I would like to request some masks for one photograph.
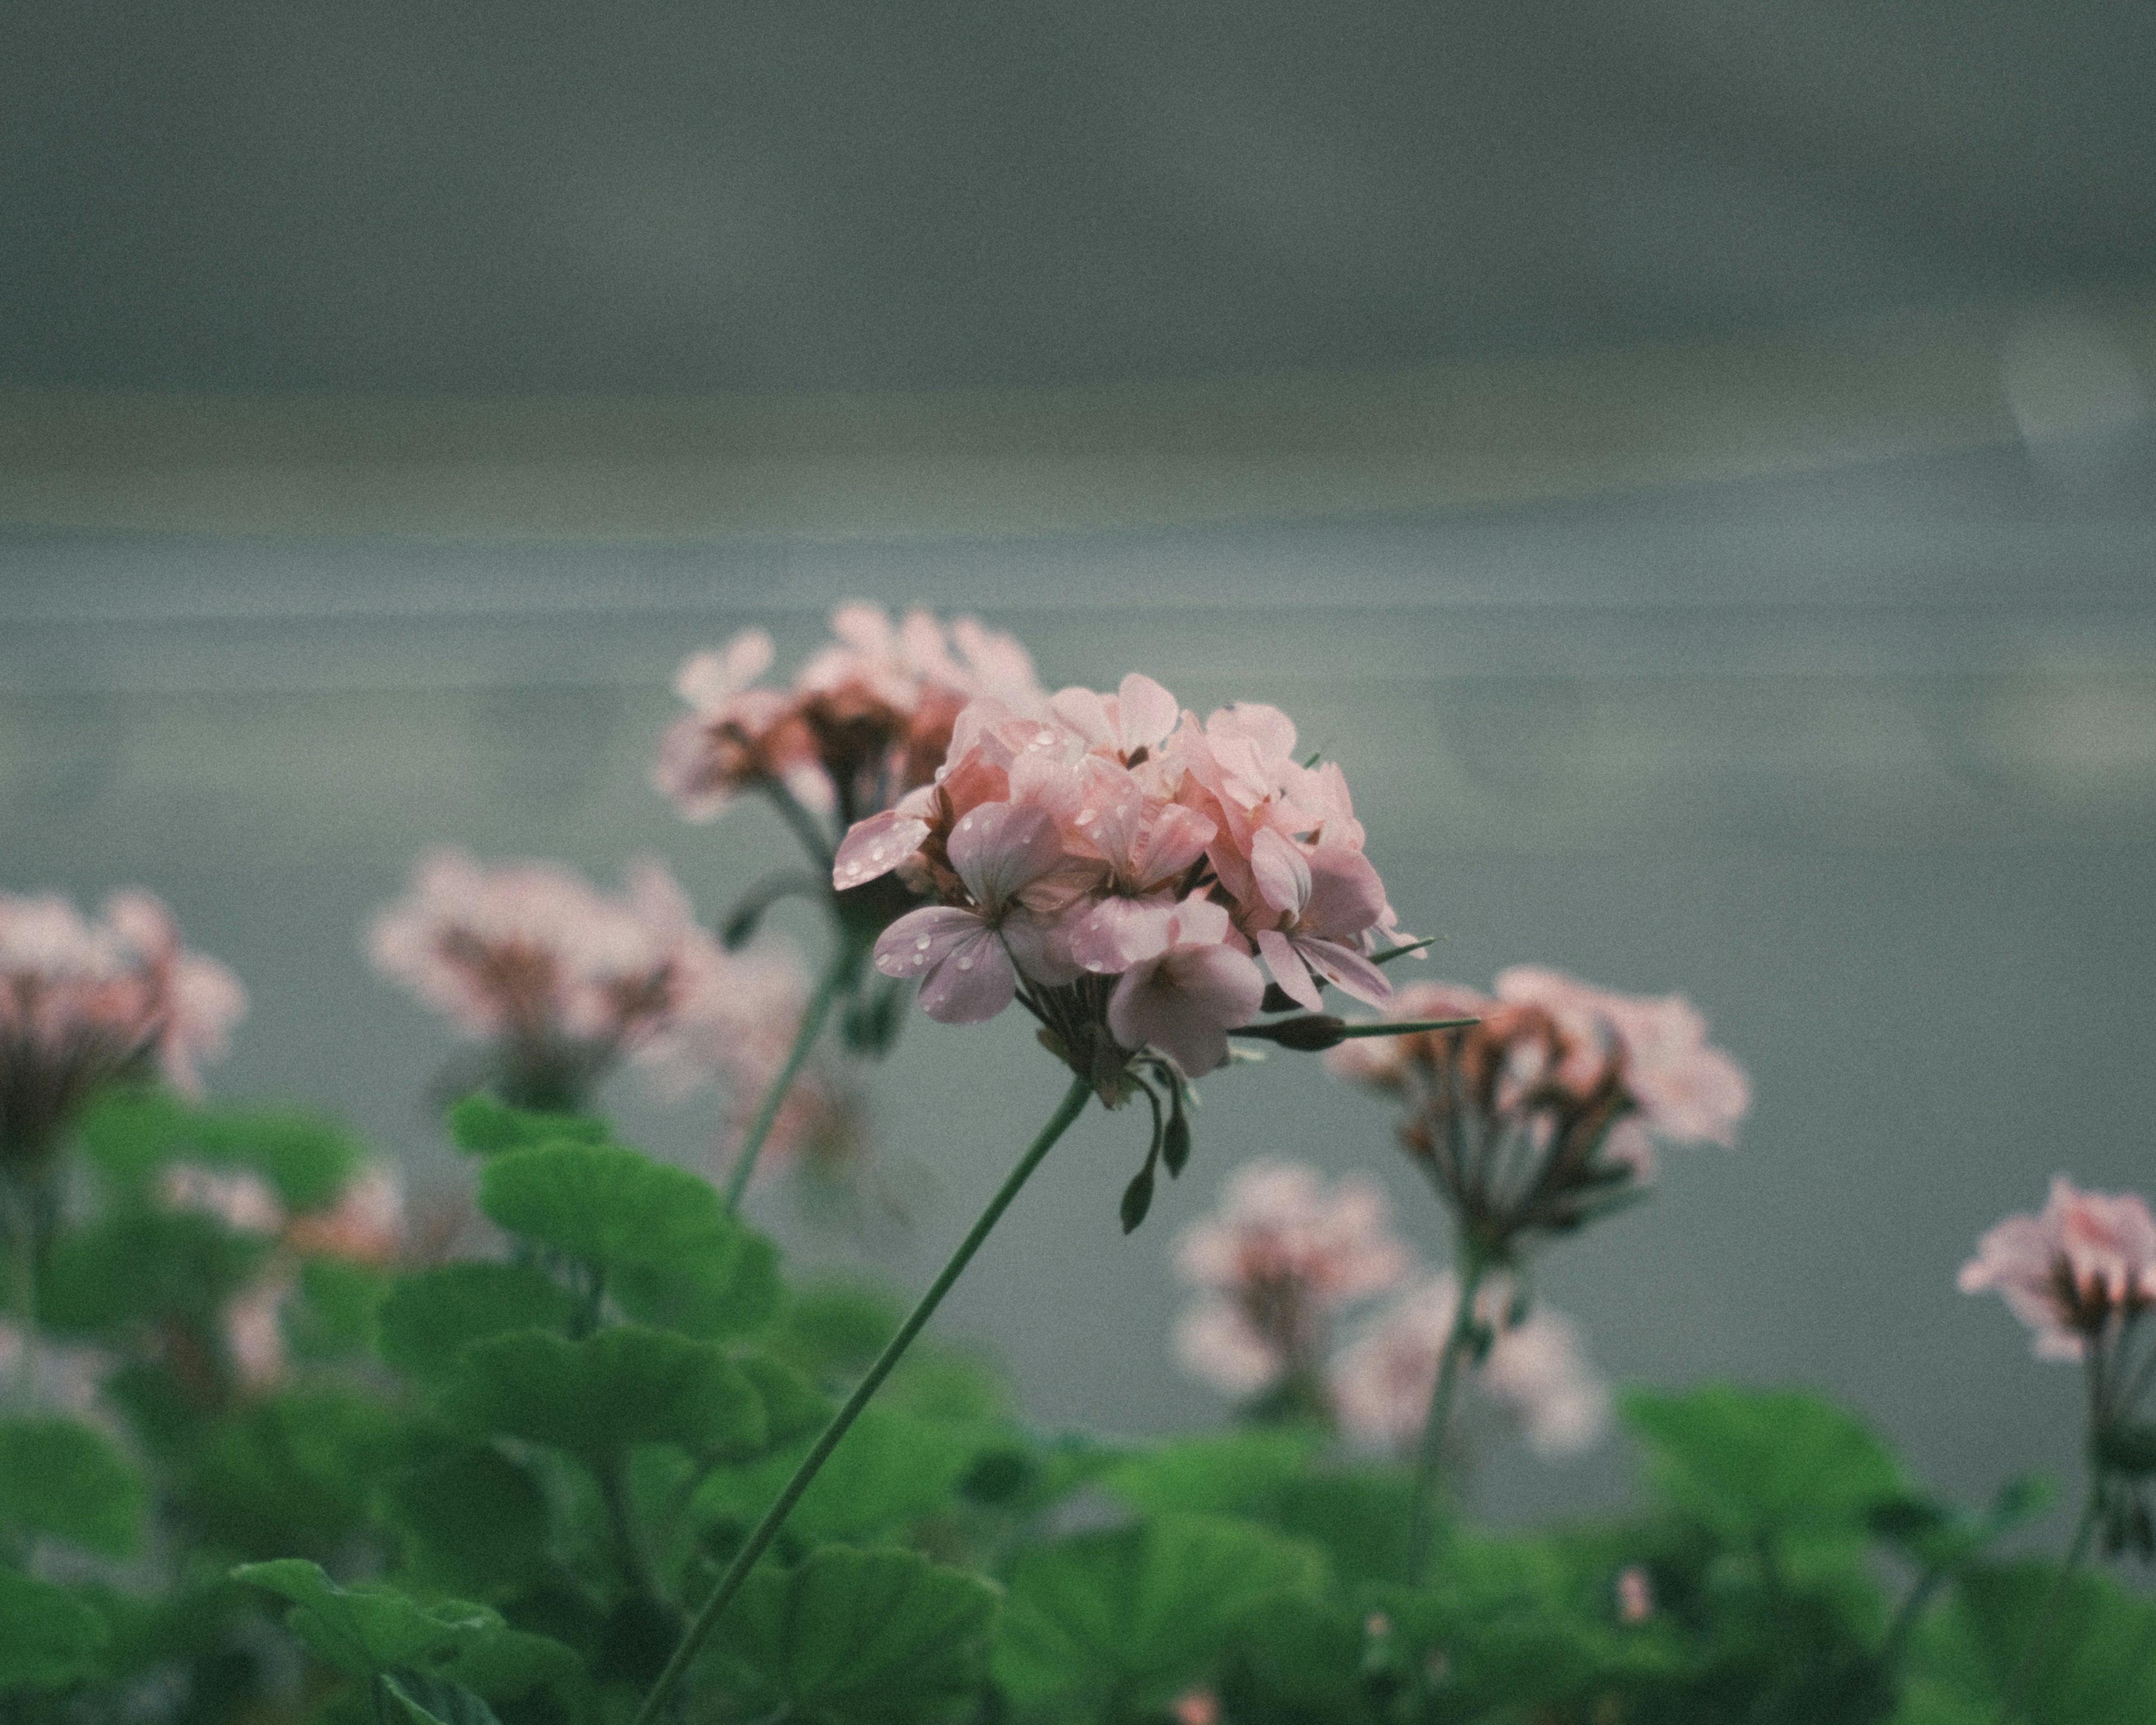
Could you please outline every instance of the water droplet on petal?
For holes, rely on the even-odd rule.
[[[916,949],[924,952],[929,949],[932,944],[932,937],[922,936],[916,938]]]
[[[974,959],[969,956],[958,959],[957,963],[957,968],[962,972],[970,971],[973,968]]]
[[[1091,823],[1096,819],[1096,812],[1090,808],[1081,811],[1075,817],[1075,824],[1081,826]]]

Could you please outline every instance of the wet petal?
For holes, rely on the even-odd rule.
[[[1272,977],[1282,990],[1300,1004],[1312,1011],[1322,1009],[1322,995],[1296,949],[1287,936],[1277,930],[1264,930],[1252,937]]]
[[[1061,839],[1048,809],[1034,805],[1001,803],[980,805],[959,818],[948,842],[950,862],[983,911],[993,916],[1013,902],[1022,888],[1052,869],[1062,856]]]
[[[931,830],[926,820],[888,809],[856,823],[848,832],[835,856],[833,872],[834,886],[842,891],[858,886],[889,872],[918,849]]]
[[[1312,870],[1297,846],[1271,828],[1262,828],[1254,834],[1250,849],[1250,868],[1259,895],[1273,910],[1299,919],[1310,899],[1312,887]]]
[[[1307,936],[1298,936],[1292,942],[1297,956],[1321,977],[1370,1005],[1383,1007],[1390,1004],[1395,991],[1380,968],[1363,955],[1342,944]]]
[[[1388,907],[1383,885],[1375,868],[1361,852],[1338,845],[1326,845],[1309,854],[1306,860],[1311,886],[1300,918],[1305,927],[1324,939],[1347,940],[1381,922]]]

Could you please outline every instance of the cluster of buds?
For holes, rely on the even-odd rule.
[[[577,1109],[624,1056],[664,1059],[677,1053],[676,1038],[691,1003],[711,994],[728,958],[696,922],[688,900],[662,865],[647,861],[631,867],[626,894],[609,896],[563,866],[539,861],[484,865],[460,851],[444,849],[421,859],[407,895],[377,916],[367,944],[375,968],[404,984],[469,1036],[488,1044],[486,1079],[512,1104],[542,1109]]]
[[[1200,1291],[1176,1329],[1178,1356],[1194,1375],[1243,1401],[1254,1418],[1315,1417],[1369,1447],[1405,1451],[1419,1435],[1459,1307],[1459,1278],[1422,1270],[1389,1226],[1383,1195],[1368,1182],[1348,1177],[1327,1190],[1312,1169],[1294,1163],[1261,1162],[1244,1166],[1229,1180],[1216,1212],[1185,1230],[1177,1245],[1178,1272]],[[1523,1310],[1516,1292],[1486,1282],[1476,1300],[1485,1343],[1474,1382],[1518,1424],[1532,1448],[1551,1456],[1584,1450],[1607,1429],[1609,1392],[1586,1360],[1573,1325],[1556,1312]],[[1339,1346],[1342,1322],[1358,1308],[1367,1308],[1358,1332]]]
[[[2062,1176],[2055,1179],[2042,1213],[2008,1216],[1986,1233],[1958,1278],[1964,1293],[1995,1290],[2032,1332],[2035,1353],[2043,1358],[2082,1363],[2087,1377],[2090,1453],[2106,1549],[2114,1553],[2131,1548],[2146,1560],[2156,1561],[2156,1513],[2151,1512],[2151,1481],[2156,1481],[2156,1425],[2140,1418],[2140,1404],[2156,1378],[2156,1326],[2143,1322],[2156,1306],[2156,1218],[2142,1196],[2082,1191]]]
[[[1656,1142],[1729,1142],[1749,1103],[1748,1081],[1727,1053],[1707,1045],[1706,1020],[1681,997],[1645,999],[1613,993],[1544,968],[1520,967],[1500,974],[1493,998],[1450,983],[1420,983],[1402,991],[1393,1009],[1401,1019],[1473,1019],[1471,1024],[1344,1045],[1327,1055],[1334,1071],[1399,1098],[1406,1111],[1401,1141],[1455,1212],[1466,1247],[1491,1265],[1510,1262],[1529,1237],[1567,1233],[1634,1199],[1653,1173]]]
[[[42,1187],[69,1126],[88,1099],[107,1083],[157,1075],[183,1091],[198,1089],[198,1061],[223,1053],[228,1032],[246,1009],[245,990],[224,965],[186,949],[167,907],[148,893],[131,890],[113,895],[97,921],[85,918],[61,896],[0,895],[0,1171],[27,1192]]]
[[[775,656],[772,638],[762,629],[743,630],[721,649],[695,654],[680,667],[674,687],[692,711],[665,732],[653,774],[654,785],[690,820],[708,822],[744,791],[774,795],[819,815],[834,815],[842,827],[895,803],[905,793],[929,782],[944,758],[957,714],[975,696],[992,696],[1019,711],[1039,711],[1045,702],[1028,653],[1015,639],[964,617],[947,628],[925,612],[912,611],[896,627],[880,606],[858,603],[839,607],[831,617],[834,639],[810,656],[786,690],[760,685]]]

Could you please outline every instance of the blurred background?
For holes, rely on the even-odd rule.
[[[634,855],[664,855],[711,917],[790,843],[761,807],[687,828],[645,779],[680,659],[753,622],[796,660],[844,598],[973,612],[1026,642],[1050,685],[1147,670],[1193,706],[1271,701],[1347,769],[1394,901],[1450,978],[1539,961],[1622,989],[1691,994],[1757,1081],[1742,1148],[1671,1154],[1656,1199],[1548,1257],[1540,1281],[1617,1378],[1803,1380],[1856,1401],[1945,1489],[1975,1497],[2014,1467],[2072,1469],[2077,1378],[2032,1361],[2019,1325],[1952,1286],[1977,1233],[2066,1170],[2085,1185],[2150,1189],[2156,891],[2156,10],[2128,4],[1368,4],[165,6],[111,0],[15,19],[0,109],[0,890],[151,886],[254,995],[217,1091],[323,1101],[403,1158],[422,1192],[462,1178],[422,1104],[447,1033],[363,963],[359,933],[427,845],[566,859],[611,884]],[[1154,1431],[1219,1416],[1170,1358],[1170,1242],[1240,1158],[1286,1153],[1384,1180],[1404,1231],[1440,1256],[1441,1219],[1393,1147],[1386,1108],[1285,1056],[1209,1081],[1193,1170],[1126,1241],[1113,1208],[1142,1147],[1126,1118],[1093,1116],[1056,1154],[951,1304],[948,1327],[999,1348],[1040,1420]],[[891,1219],[855,1235],[814,1224],[781,1184],[752,1203],[798,1251],[922,1282],[1060,1086],[1014,1015],[970,1032],[914,1021],[872,1092]],[[1566,1467],[1493,1455],[1481,1500],[1508,1517],[1614,1501],[1629,1466],[1620,1445]],[[692,1163],[707,1158],[717,1100],[662,1107],[629,1076],[613,1093],[639,1140]]]

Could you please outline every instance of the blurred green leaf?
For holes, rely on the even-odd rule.
[[[1291,1486],[1305,1474],[1322,1440],[1310,1430],[1248,1430],[1172,1439],[1127,1460],[1101,1476],[1101,1483],[1108,1491],[1142,1512],[1227,1513],[1274,1520]]]
[[[372,1495],[382,1480],[409,1462],[413,1433],[397,1410],[365,1392],[328,1385],[304,1385],[285,1389],[246,1405],[209,1430],[183,1486],[182,1501],[199,1533],[242,1553],[335,1553],[367,1523]]]
[[[816,1551],[792,1572],[765,1568],[754,1572],[722,1624],[714,1661],[752,1686],[755,1712],[783,1707],[792,1719],[839,1722],[916,1718],[936,1703],[960,1701],[978,1686],[999,1600],[992,1584],[908,1551],[829,1547]]]
[[[789,1532],[810,1543],[871,1540],[908,1528],[947,1504],[975,1452],[972,1441],[950,1427],[894,1409],[870,1406],[864,1411],[799,1501],[788,1521]],[[727,1519],[747,1524],[760,1516],[790,1477],[809,1445],[805,1435],[751,1466],[721,1469],[706,1481],[695,1499],[696,1513],[705,1521]]]
[[[91,1160],[121,1189],[147,1197],[162,1168],[174,1162],[194,1162],[213,1167],[254,1172],[270,1184],[289,1210],[309,1209],[332,1204],[363,1158],[359,1143],[341,1127],[317,1116],[295,1110],[221,1107],[191,1103],[163,1091],[141,1090],[110,1092],[90,1109],[81,1127],[82,1141]]]
[[[1993,1689],[2002,1696],[2016,1681],[2021,1714],[2032,1725],[2146,1725],[2156,1717],[2156,1600],[2134,1598],[2103,1574],[2082,1570],[2058,1583],[2057,1565],[2033,1561],[1976,1569],[1964,1578],[1958,1590],[1958,1606]]]
[[[1163,1702],[1178,1687],[1208,1675],[1239,1629],[1262,1604],[1282,1594],[1314,1594],[1324,1579],[1323,1559],[1309,1548],[1241,1522],[1177,1516],[1110,1532],[1077,1535],[1023,1552],[1012,1567],[1009,1603],[993,1661],[998,1679],[1021,1707],[1083,1696],[1117,1697],[1137,1705]]]
[[[783,1363],[762,1355],[751,1354],[737,1358],[735,1363],[762,1399],[766,1417],[766,1440],[773,1445],[788,1444],[797,1438],[820,1432],[835,1410],[835,1404],[815,1388],[803,1374]]]
[[[144,1479],[106,1437],[81,1423],[62,1417],[12,1420],[0,1425],[0,1523],[22,1532],[46,1534],[111,1557],[130,1556],[139,1548],[148,1504]]]
[[[502,1153],[489,1163],[481,1178],[480,1202],[486,1214],[505,1229],[605,1271],[611,1290],[633,1317],[701,1337],[737,1333],[767,1323],[780,1302],[776,1256],[770,1243],[726,1214],[716,1189],[700,1177],[619,1145],[556,1142]]]
[[[379,1679],[385,1692],[409,1725],[500,1725],[492,1710],[480,1697],[459,1685],[411,1672],[384,1675]]]
[[[748,1379],[717,1345],[667,1332],[621,1326],[577,1342],[540,1331],[511,1332],[466,1344],[444,1405],[474,1427],[543,1442],[593,1461],[626,1445],[672,1442],[699,1455],[755,1453],[764,1446],[767,1428],[762,1399]]]
[[[1789,1539],[1861,1538],[1876,1506],[1906,1496],[1902,1471],[1892,1452],[1854,1415],[1811,1394],[1714,1384],[1682,1394],[1634,1391],[1623,1399],[1624,1418],[1648,1448],[1652,1478],[1663,1497],[1731,1539],[1745,1543],[1767,1534]]]
[[[91,1673],[98,1654],[110,1637],[104,1618],[61,1587],[0,1568],[0,1691],[59,1687]]]
[[[487,1445],[449,1447],[387,1481],[382,1488],[387,1519],[408,1536],[422,1573],[450,1589],[485,1594],[512,1589],[529,1582],[545,1568],[548,1557],[549,1518],[546,1493],[529,1470]]]
[[[398,1279],[382,1301],[376,1316],[378,1349],[386,1363],[407,1374],[424,1378],[449,1372],[465,1345],[485,1337],[526,1328],[563,1328],[570,1322],[578,1304],[568,1292],[536,1269],[507,1264],[469,1261],[438,1266]]]
[[[373,1266],[329,1258],[310,1258],[300,1266],[297,1297],[286,1303],[283,1324],[295,1354],[305,1358],[321,1359],[375,1351],[375,1315],[391,1284],[388,1276]]]
[[[270,1247],[267,1240],[234,1233],[206,1215],[136,1209],[111,1214],[79,1230],[64,1233],[53,1243],[38,1290],[39,1322],[62,1332],[104,1333],[141,1320],[187,1319],[213,1332],[229,1299],[252,1279]]]
[[[486,1093],[479,1092],[465,1096],[449,1108],[447,1118],[454,1143],[465,1153],[483,1157],[553,1142],[603,1143],[610,1135],[605,1122],[580,1115],[521,1109],[506,1105]]]

